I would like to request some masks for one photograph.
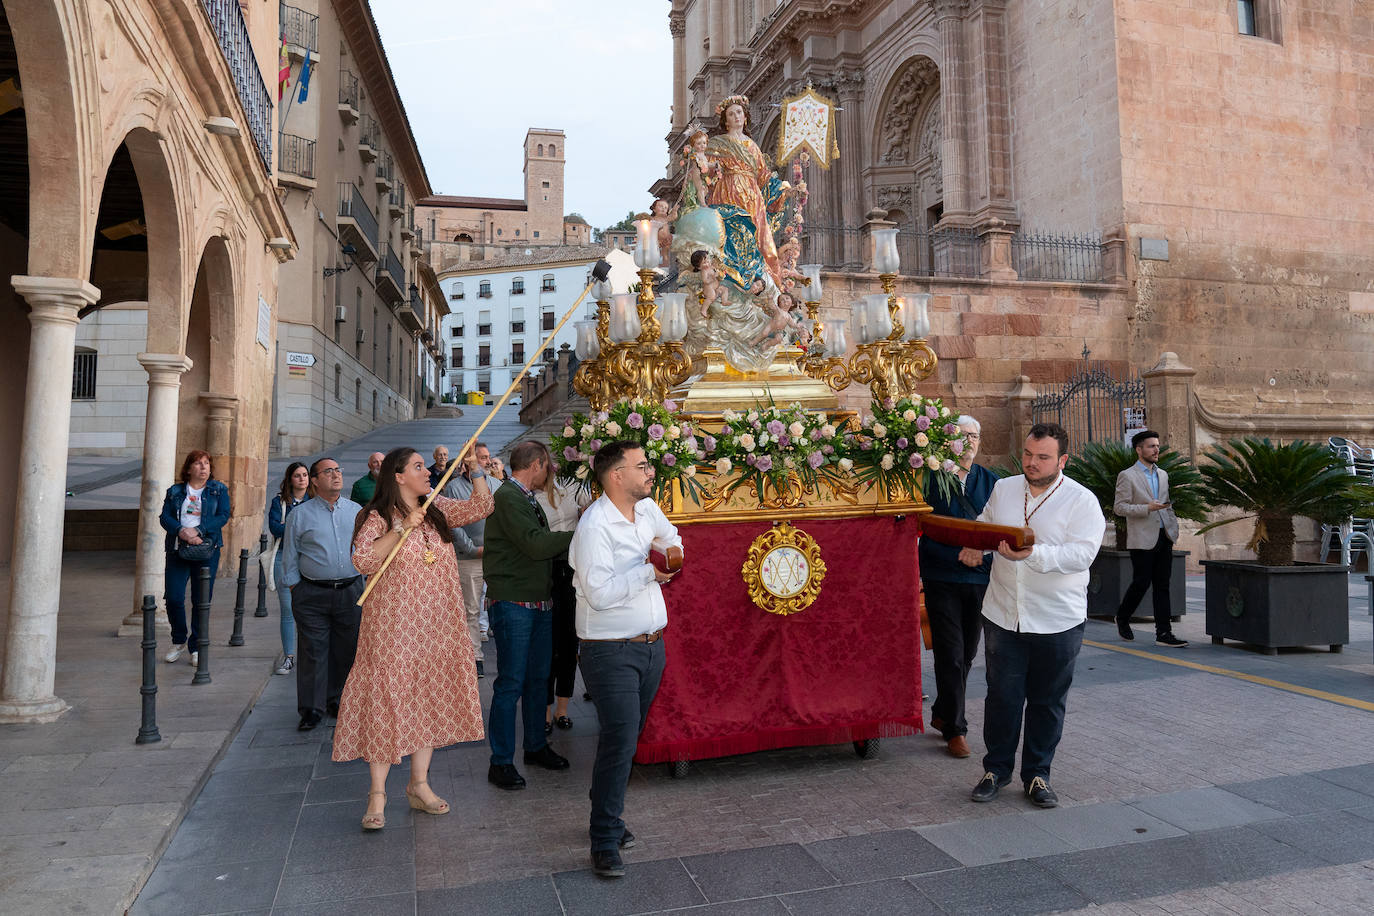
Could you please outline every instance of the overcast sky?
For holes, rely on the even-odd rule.
[[[629,210],[648,210],[648,187],[665,173],[672,89],[672,43],[668,28],[669,2],[660,0],[371,0],[373,11],[434,192],[468,196],[523,198],[522,145],[528,127],[560,128],[567,134],[565,212],[579,211],[595,228],[618,222]]]

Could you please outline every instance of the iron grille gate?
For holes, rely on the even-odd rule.
[[[1145,426],[1145,381],[1137,376],[1122,380],[1112,375],[1101,362],[1092,363],[1085,358],[1083,367],[1066,381],[1057,392],[1038,396],[1032,402],[1032,419],[1033,423],[1056,422],[1068,431],[1071,452],[1080,452],[1086,443],[1098,441],[1124,442],[1127,429]]]

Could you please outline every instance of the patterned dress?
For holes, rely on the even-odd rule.
[[[481,704],[476,683],[474,655],[466,624],[455,552],[427,520],[420,529],[414,530],[363,606],[355,661],[343,691],[333,739],[332,759],[341,762],[361,757],[370,763],[400,763],[402,758],[419,749],[482,739],[484,735]],[[374,574],[386,557],[372,543],[392,526],[371,512],[353,543],[353,563],[364,576]],[[450,527],[461,527],[490,515],[494,504],[488,493],[463,501],[437,497],[435,501]],[[436,561],[425,563],[426,538]]]

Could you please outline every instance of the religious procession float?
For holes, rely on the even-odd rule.
[[[916,391],[937,365],[929,343],[928,294],[898,295],[896,229],[875,231],[872,258],[884,291],[855,302],[848,318],[820,320],[821,267],[800,263],[808,160],[825,167],[840,154],[834,142],[834,106],[810,89],[786,101],[776,166],[749,136],[748,98],[729,96],[717,105],[718,131],[687,137],[684,188],[676,206],[661,200],[637,226],[638,290],[617,291],[603,278],[592,282],[598,317],[577,323],[575,390],[590,403],[590,412],[571,416],[551,441],[561,478],[591,486],[590,459],[603,442],[626,438],[641,441],[656,471],[657,499],[682,533],[686,564],[666,593],[672,632],[665,675],[636,754],[637,763],[668,762],[680,776],[691,760],[777,748],[852,742],[860,757],[874,754],[879,738],[922,731],[919,588],[916,546],[929,486],[947,486],[965,442],[949,407]],[[863,412],[841,411],[837,393],[852,385],[868,387],[872,406]]]

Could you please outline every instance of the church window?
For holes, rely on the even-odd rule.
[[[87,347],[77,347],[75,351],[72,394],[72,400],[94,400],[96,396],[97,351]]]
[[[1237,0],[1239,28],[1239,34],[1256,36],[1255,9],[1255,0]]]
[[[539,144],[537,148],[537,156],[544,156],[544,144]]]
[[[550,144],[548,148],[549,152],[548,155],[551,157],[555,157],[557,154],[555,145]]]
[[[535,229],[532,233],[533,238],[540,238],[540,231]]]
[[[1236,0],[1238,34],[1261,38],[1276,42],[1281,40],[1279,25],[1277,0]]]

